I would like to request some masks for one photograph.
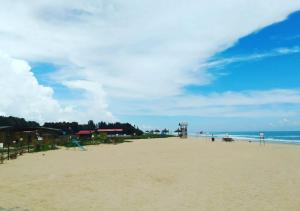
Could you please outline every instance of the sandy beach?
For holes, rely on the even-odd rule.
[[[0,208],[18,208],[22,210],[163,210],[237,210],[242,211],[273,210],[300,210],[300,146],[292,145],[269,144],[262,146],[256,143],[240,142],[229,143],[217,142],[212,143],[206,140],[194,139],[181,140],[177,138],[167,138],[169,139],[141,140],[115,145],[107,145],[89,146],[87,151],[81,151],[73,149],[63,149],[41,153],[26,154],[16,160],[8,161],[0,166]]]

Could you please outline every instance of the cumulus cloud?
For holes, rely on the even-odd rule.
[[[14,115],[19,116],[26,117],[37,120],[42,121],[46,118],[51,120],[53,114],[59,113],[63,113],[64,111],[56,100],[53,99],[53,91],[51,88],[40,85],[30,70],[29,64],[25,61],[17,59],[14,59],[0,52],[0,91],[1,89],[0,107],[1,115]]]
[[[52,88],[41,85],[38,82],[31,71],[30,65],[25,60],[16,59],[2,53],[0,53],[0,89],[1,91],[0,106],[1,115],[11,115],[23,117],[41,122],[48,121],[60,121],[67,120],[74,121],[77,119],[91,119],[94,117],[112,121],[114,118],[111,113],[106,111],[105,101],[105,97],[101,90],[101,86],[93,83],[77,81],[70,81],[65,83],[66,86],[77,89],[82,89],[84,94],[83,98],[66,102],[65,101],[66,106],[54,99],[53,95],[54,93]]]
[[[0,49],[13,57],[29,62],[43,62],[54,63],[62,68],[52,74],[51,79],[71,89],[78,89],[84,92],[85,105],[81,104],[79,98],[74,100],[78,104],[74,107],[74,102],[63,102],[53,99],[53,90],[38,84],[40,94],[53,103],[48,104],[47,109],[55,110],[60,109],[64,110],[63,106],[68,107],[70,112],[79,111],[83,112],[89,108],[89,113],[95,113],[101,118],[114,119],[110,111],[116,111],[126,106],[142,110],[135,102],[140,101],[142,106],[146,103],[157,104],[167,99],[171,100],[175,97],[183,94],[183,87],[192,84],[202,85],[209,84],[214,77],[202,66],[212,55],[233,45],[238,39],[263,27],[286,18],[288,14],[300,8],[300,2],[292,0],[279,1],[267,0],[252,0],[198,1],[194,0],[188,1],[175,0],[171,1],[147,0],[132,1],[114,0],[96,0],[92,1],[80,0],[73,0],[15,1],[5,0],[1,2],[0,15]],[[18,114],[17,99],[12,95],[7,95],[6,100],[11,101],[14,106],[1,107],[0,112]],[[0,68],[3,74],[9,74],[9,69]],[[89,116],[77,115],[80,119],[85,121]],[[59,118],[59,115],[51,114],[52,118]],[[22,79],[19,75],[15,75],[18,81]]]
[[[108,106],[106,101],[106,94],[103,90],[102,85],[95,82],[78,80],[74,80],[72,81],[66,81],[65,80],[64,85],[72,89],[82,90],[83,92],[83,97],[75,100],[67,101],[67,104],[70,104],[72,101],[73,107],[76,111],[81,111],[77,113],[76,119],[98,119],[112,121],[117,119],[112,115],[112,113],[107,110]]]

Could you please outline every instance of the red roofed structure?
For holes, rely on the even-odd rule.
[[[98,129],[96,130],[81,130],[75,134],[79,137],[82,138],[84,138],[91,139],[93,134],[96,133],[106,133],[107,135],[111,135],[113,136],[118,135],[122,135],[123,133],[123,129]]]
[[[75,134],[77,135],[90,135],[96,131],[94,130],[81,130],[77,133]]]
[[[105,133],[109,135],[123,135],[124,132],[123,129],[116,128],[112,129],[114,128],[109,129],[111,128],[100,128],[102,129],[98,129],[97,132],[101,133]]]
[[[96,131],[101,132],[123,132],[123,129],[99,129]]]

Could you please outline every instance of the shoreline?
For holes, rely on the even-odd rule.
[[[300,145],[300,140],[291,140],[275,139],[269,138],[271,139],[266,138],[268,139],[265,139],[266,145],[267,143],[274,144],[287,144],[296,145]],[[228,136],[231,138],[235,140],[235,141],[239,141],[250,142],[250,141],[255,143],[259,142],[258,143],[261,141],[257,138],[241,137],[232,136]],[[211,140],[211,136],[202,136],[192,135],[189,137],[198,139],[196,138],[202,139],[202,138]],[[222,137],[216,136],[215,135],[215,139],[219,141],[222,141]]]

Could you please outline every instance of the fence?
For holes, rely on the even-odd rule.
[[[16,159],[20,156],[26,153],[30,153],[35,152],[52,150],[57,149],[59,145],[65,145],[68,141],[68,137],[63,136],[55,137],[49,137],[45,136],[43,140],[39,140],[37,139],[31,140],[31,138],[27,139],[27,141],[10,141],[0,144],[0,164],[4,164],[5,160]]]

